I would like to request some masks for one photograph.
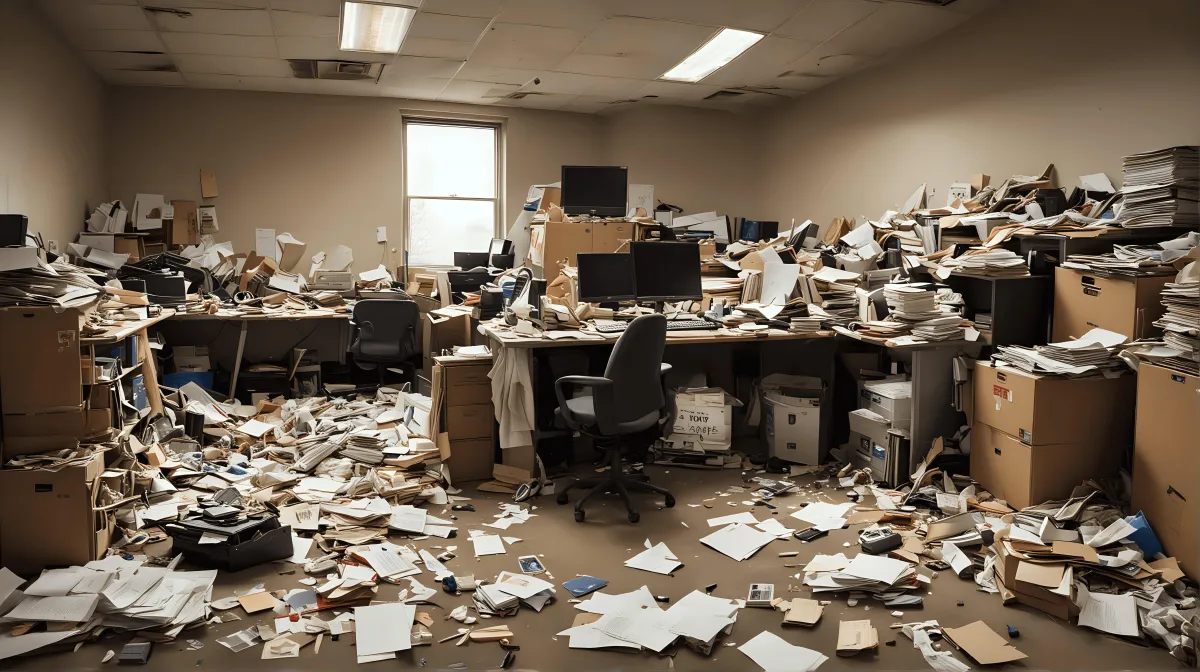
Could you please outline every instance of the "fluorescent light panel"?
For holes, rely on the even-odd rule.
[[[660,79],[694,83],[702,80],[717,70],[726,65],[763,38],[762,34],[728,28],[724,28],[701,47],[673,68],[661,76]]]
[[[340,39],[340,50],[394,54],[399,52],[404,38],[417,10],[409,7],[361,2],[344,2]]]

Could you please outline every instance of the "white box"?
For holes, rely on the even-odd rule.
[[[874,384],[882,382],[902,382],[907,379],[902,373],[895,375],[888,375],[881,379],[876,379],[860,380],[858,383],[858,408],[863,409],[869,409],[871,402],[871,393],[867,390],[866,386],[870,384]]]
[[[822,459],[820,437],[821,431],[821,399],[816,397],[786,397],[772,393],[766,393],[762,400],[763,414],[762,421],[765,428],[769,457],[804,465],[819,465]]]
[[[677,391],[674,398],[675,414],[672,430],[673,435],[690,435],[699,436],[701,444],[705,449],[726,449],[731,445],[732,409],[735,404],[741,406],[740,402],[720,388],[688,388]]]
[[[868,409],[859,409],[849,413],[849,422],[851,432],[868,438],[875,443],[887,446],[888,440],[887,433],[892,424],[884,417]]]
[[[893,428],[902,429],[909,429],[911,425],[911,405],[912,385],[911,381],[879,381],[865,384],[865,389],[870,395],[870,404],[868,409],[887,419]]]

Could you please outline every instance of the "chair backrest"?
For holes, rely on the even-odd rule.
[[[665,404],[660,377],[660,371],[664,352],[667,321],[662,314],[640,316],[631,322],[616,343],[607,364],[604,377],[613,381],[613,395],[617,417],[615,422],[629,422],[661,409]]]
[[[417,331],[419,323],[419,310],[415,301],[391,299],[367,299],[358,301],[353,308],[353,321],[360,326],[358,338],[353,349],[358,354],[367,358],[386,358],[400,360],[406,359],[417,352]]]

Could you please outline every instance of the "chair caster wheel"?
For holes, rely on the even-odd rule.
[[[583,522],[585,518],[585,514],[583,510],[576,510],[574,513],[574,518],[576,522]]]
[[[638,523],[640,519],[640,514],[637,512],[629,512],[628,517],[629,522],[634,523]]]
[[[560,505],[565,505],[568,501],[568,497],[567,492],[561,492],[556,495],[556,503]]]
[[[676,502],[674,497],[670,495],[666,495],[665,500],[665,508],[673,508]]]

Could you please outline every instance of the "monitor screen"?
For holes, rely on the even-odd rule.
[[[561,193],[560,197],[563,210],[568,215],[593,215],[603,217],[620,217],[626,214],[628,179],[626,167],[612,166],[562,166]]]
[[[688,242],[632,242],[631,247],[635,272],[635,284],[639,301],[669,301],[698,300],[702,298],[699,245]]]
[[[577,257],[578,268],[579,300],[588,303],[623,301],[633,301],[636,297],[632,254],[625,253],[579,253]]]

